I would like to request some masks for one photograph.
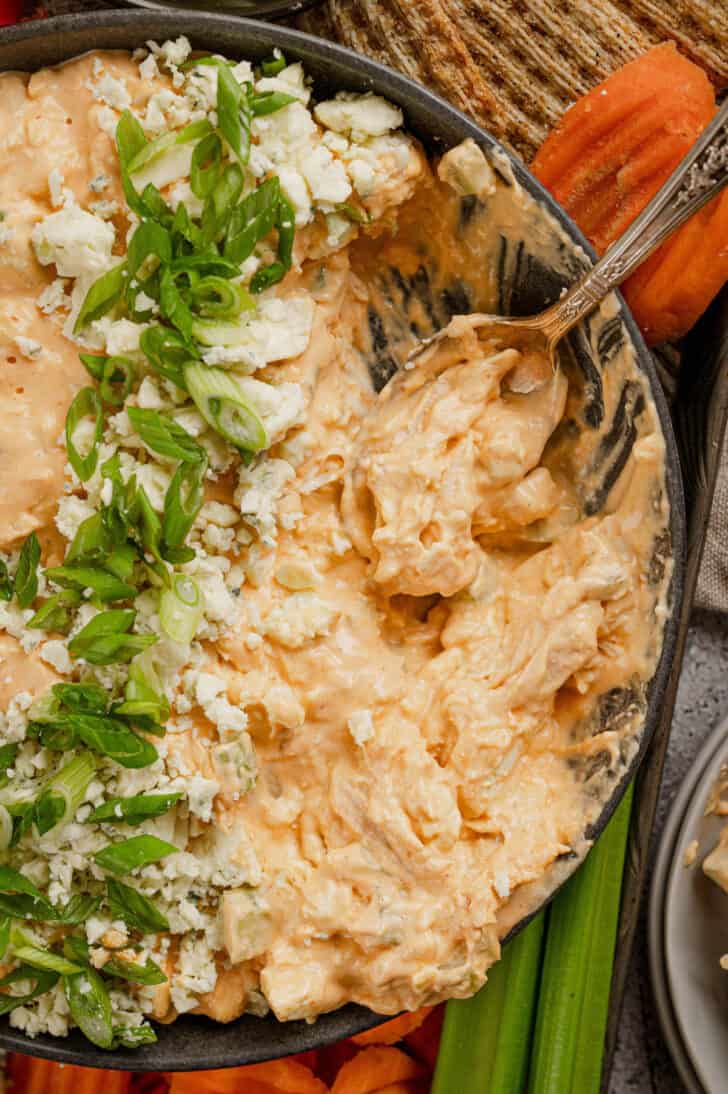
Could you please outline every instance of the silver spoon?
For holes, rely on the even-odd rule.
[[[521,350],[525,355],[524,380],[528,383],[529,362],[537,369],[550,363],[553,370],[557,367],[556,347],[560,340],[626,278],[675,231],[728,183],[728,99],[670,177],[637,218],[594,266],[581,277],[558,302],[537,315],[523,318],[513,318],[477,313],[467,316],[467,327],[477,328],[479,338],[490,339]],[[396,376],[406,376],[421,354],[450,335],[452,328],[446,327],[414,349]]]

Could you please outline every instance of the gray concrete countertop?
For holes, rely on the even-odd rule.
[[[652,858],[668,811],[680,783],[707,735],[728,711],[728,616],[696,611],[691,619],[665,770],[653,836]],[[631,963],[610,1085],[610,1094],[683,1094],[684,1088],[676,1074],[658,1026],[648,974],[645,896]]]

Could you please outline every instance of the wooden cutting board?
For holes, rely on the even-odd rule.
[[[702,65],[718,89],[728,84],[728,0],[329,0],[298,18],[301,28],[338,41],[401,71],[447,99],[492,132],[528,162],[552,126],[575,99],[627,61],[661,40],[672,39],[688,57]]]

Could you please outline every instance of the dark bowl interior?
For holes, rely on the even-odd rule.
[[[96,48],[135,48],[151,37],[160,40],[186,34],[194,47],[252,59],[262,58],[278,45],[289,58],[303,60],[319,96],[343,89],[362,91],[374,89],[403,107],[407,126],[435,154],[471,137],[486,150],[508,156],[519,184],[548,210],[577,247],[564,249],[562,267],[557,273],[520,250],[504,254],[499,308],[516,315],[537,311],[558,297],[563,285],[578,274],[592,251],[578,230],[525,168],[490,136],[442,100],[402,76],[336,45],[279,26],[203,13],[154,11],[94,12],[13,27],[0,33],[0,69],[34,70]],[[6,1018],[0,1025],[0,1047],[72,1063],[132,1070],[189,1070],[234,1066],[298,1052],[348,1036],[381,1021],[367,1009],[351,1005],[320,1018],[312,1024],[246,1016],[225,1027],[188,1015],[158,1029],[159,1043],[135,1051],[99,1052],[76,1031],[65,1040],[42,1036],[32,1040],[9,1026]],[[597,820],[586,833],[593,839],[607,823],[643,755],[659,715],[673,655],[683,590],[685,531],[679,460],[668,413],[652,359],[625,307],[618,318],[619,337],[632,340],[639,369],[645,374],[657,407],[667,446],[666,484],[670,505],[669,537],[673,562],[668,618],[659,665],[648,690],[645,723],[638,751],[615,778]],[[584,336],[578,333],[569,346],[574,365],[599,385],[593,360],[585,350]],[[432,323],[440,326],[458,306],[458,301],[440,292]],[[554,868],[552,882],[539,902],[551,897],[574,864]],[[509,933],[508,938],[526,922],[537,908],[531,905]],[[379,367],[391,364],[385,348],[381,360],[372,362],[374,381]],[[598,353],[604,357],[610,350],[599,339]]]

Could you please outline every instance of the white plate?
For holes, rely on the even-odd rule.
[[[651,888],[649,920],[650,966],[660,1022],[678,1072],[692,1094],[724,1094],[728,1087],[728,974],[719,966],[719,958],[728,951],[728,896],[704,876],[701,866],[728,818],[704,817],[704,809],[710,789],[717,778],[722,763],[728,761],[728,719],[711,734],[693,764],[674,802],[662,837]],[[692,867],[684,867],[684,852],[694,838],[698,840],[698,854]]]

